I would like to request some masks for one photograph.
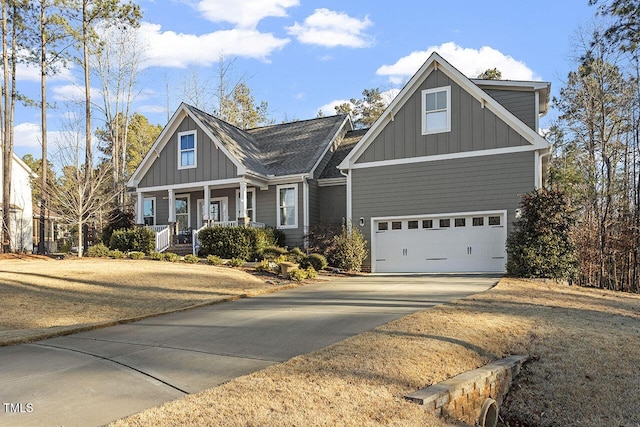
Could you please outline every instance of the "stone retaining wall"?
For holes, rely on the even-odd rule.
[[[499,408],[509,388],[512,380],[518,373],[523,363],[527,360],[527,356],[514,355],[507,357],[474,370],[463,373],[443,382],[425,388],[405,397],[418,404],[423,405],[424,409],[441,416],[458,420],[471,425],[484,425],[484,419],[479,421],[484,404],[487,399],[493,399]]]

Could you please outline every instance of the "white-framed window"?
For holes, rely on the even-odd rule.
[[[144,225],[151,226],[156,225],[156,197],[147,197],[149,198],[144,198],[143,203],[143,217]]]
[[[437,133],[449,132],[451,129],[451,86],[422,90],[422,135]]]
[[[190,198],[189,194],[180,194],[175,196],[175,220],[177,224],[177,229],[179,233],[191,227],[190,220]]]
[[[298,204],[298,184],[290,184],[288,185],[279,185],[276,187],[278,211],[277,212],[277,228],[282,229],[293,228],[297,228]]]
[[[178,169],[188,169],[197,167],[197,133],[194,129],[193,131],[178,132]]]
[[[256,198],[255,188],[250,188],[252,189],[247,189],[247,196],[246,205],[247,203],[246,209],[247,215],[250,219],[250,221],[257,221],[256,216],[256,205],[255,196]],[[240,191],[236,189],[236,218],[239,218],[241,216],[240,209]]]

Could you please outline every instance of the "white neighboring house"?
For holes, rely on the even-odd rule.
[[[33,248],[33,217],[32,198],[31,179],[37,175],[13,152],[13,154],[10,207],[11,213],[11,217],[9,226],[11,238],[11,252],[32,252]],[[3,164],[2,159],[2,152],[0,152],[0,184],[1,182]],[[3,191],[2,185],[0,185],[0,209],[2,209]],[[2,215],[0,212],[0,223],[2,220]]]

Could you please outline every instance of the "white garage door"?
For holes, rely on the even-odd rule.
[[[373,225],[374,230],[373,255],[375,272],[501,272],[505,271],[506,255],[505,247],[506,241],[506,228],[504,211],[499,213],[486,213],[462,214],[374,220]]]

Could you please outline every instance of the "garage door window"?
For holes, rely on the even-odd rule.
[[[439,222],[439,227],[442,228],[446,228],[450,227],[450,219],[440,219]]]
[[[388,223],[386,222],[379,222],[378,225],[378,231],[384,231],[388,230]]]
[[[402,228],[402,222],[400,221],[393,221],[392,224],[392,230],[401,230]]]
[[[499,216],[489,216],[488,220],[488,224],[491,226],[497,226],[501,224],[501,217]]]
[[[483,226],[484,224],[484,217],[474,217],[472,220],[472,225],[475,226]]]
[[[408,221],[408,229],[418,229],[418,224],[420,223],[416,220],[411,220],[413,221]]]
[[[432,229],[433,227],[433,220],[429,220],[431,219],[427,220],[423,220],[422,222],[422,225],[423,229]]]
[[[456,218],[454,222],[456,228],[457,227],[465,227],[466,223],[466,219],[464,218]]]

